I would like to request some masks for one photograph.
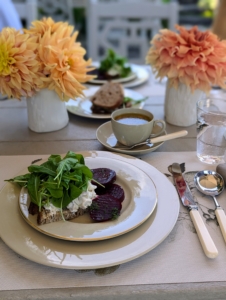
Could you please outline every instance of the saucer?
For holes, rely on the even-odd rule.
[[[134,155],[140,155],[152,152],[159,148],[164,142],[157,143],[152,145],[150,144],[139,146],[133,149],[129,150],[120,149],[112,148],[118,144],[117,140],[112,130],[112,128],[111,121],[110,121],[103,124],[98,128],[96,132],[96,136],[99,142],[105,147],[109,150],[112,151],[125,154]],[[157,133],[161,126],[155,125],[152,133]],[[162,134],[162,135],[166,135],[166,131]]]

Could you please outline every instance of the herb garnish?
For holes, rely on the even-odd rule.
[[[62,159],[60,155],[51,155],[46,162],[40,165],[30,165],[28,168],[29,173],[22,175],[16,177],[5,181],[14,182],[23,188],[23,186],[27,188],[32,202],[38,206],[40,211],[43,205],[51,203],[55,206],[62,209],[66,207],[70,202],[78,197],[82,192],[87,190],[88,182],[92,179],[93,175],[92,171],[85,165],[84,157],[80,154],[69,151]]]
[[[115,220],[119,217],[120,213],[119,209],[115,207],[115,208],[112,209],[111,214],[112,215],[111,220]]]
[[[124,97],[123,102],[123,107],[129,107],[142,103],[140,102],[144,102],[148,97],[147,97],[140,99],[136,100],[130,97]]]

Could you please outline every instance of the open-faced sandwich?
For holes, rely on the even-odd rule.
[[[110,113],[114,111],[114,110],[123,107],[124,93],[122,86],[119,83],[107,82],[97,90],[97,91],[91,98],[92,106],[91,108],[93,113]]]
[[[120,214],[124,197],[124,191],[120,186],[114,183],[116,179],[116,174],[113,170],[106,168],[89,169],[85,164],[84,157],[80,154],[70,151],[62,159],[60,155],[51,155],[48,160],[40,165],[30,165],[28,168],[29,173],[7,180],[8,181],[16,183],[22,187],[26,187],[31,201],[29,208],[29,213],[37,216],[37,224],[41,225],[62,220],[70,220],[80,216],[85,213],[89,213],[91,218],[97,222],[110,220],[117,218]]]
[[[136,105],[139,104],[147,99],[147,97],[141,99],[135,100],[129,97],[125,97],[124,95],[124,91],[122,85],[118,83],[109,81],[100,87],[90,99],[92,103],[91,109],[93,113],[104,114],[108,114],[113,112],[114,110],[125,107],[131,107]]]

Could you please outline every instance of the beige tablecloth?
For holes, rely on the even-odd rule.
[[[57,269],[38,264],[30,261],[20,256],[5,245],[0,238],[0,290],[38,289],[47,288],[87,287],[147,284],[181,283],[198,282],[226,281],[226,247],[218,225],[215,220],[206,223],[209,231],[219,251],[219,256],[213,260],[207,258],[204,254],[197,236],[186,209],[181,204],[181,208],[178,220],[173,230],[165,240],[157,247],[145,255],[130,262],[117,266],[105,269],[81,271]],[[167,166],[173,162],[186,163],[186,171],[202,170],[207,168],[215,170],[215,167],[205,165],[199,162],[194,152],[162,153],[152,153],[142,156],[141,159],[149,163],[164,173],[168,173]],[[0,185],[4,186],[4,179],[12,177],[40,156],[0,156]],[[199,210],[202,215],[209,213],[208,209],[213,209],[215,205],[211,201],[199,195],[195,195],[196,199],[199,203]],[[220,204],[226,209],[225,192],[219,198]],[[0,198],[0,202],[5,200]],[[48,157],[43,155],[42,158]]]

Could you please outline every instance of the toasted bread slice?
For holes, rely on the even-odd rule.
[[[118,83],[111,82],[107,82],[91,97],[92,107],[92,111],[95,112],[111,112],[118,108],[122,106],[124,98],[124,94],[122,86]]]
[[[41,212],[38,213],[37,220],[38,225],[41,225],[59,221],[62,220],[62,215],[63,214],[65,220],[71,220],[79,216],[83,215],[86,211],[87,210],[79,208],[76,212],[72,212],[68,209],[63,209],[62,214],[61,212],[59,211],[55,211],[57,212],[53,213],[48,210],[42,207]]]
[[[62,213],[63,215],[65,220],[71,220],[84,214],[87,210],[85,209],[79,208],[76,212],[72,212],[68,209],[63,209],[61,214],[61,211],[52,212],[49,210],[42,207],[40,213],[37,205],[31,202],[29,206],[29,213],[33,215],[36,215],[37,213],[37,224],[40,225],[46,224],[62,220]]]

